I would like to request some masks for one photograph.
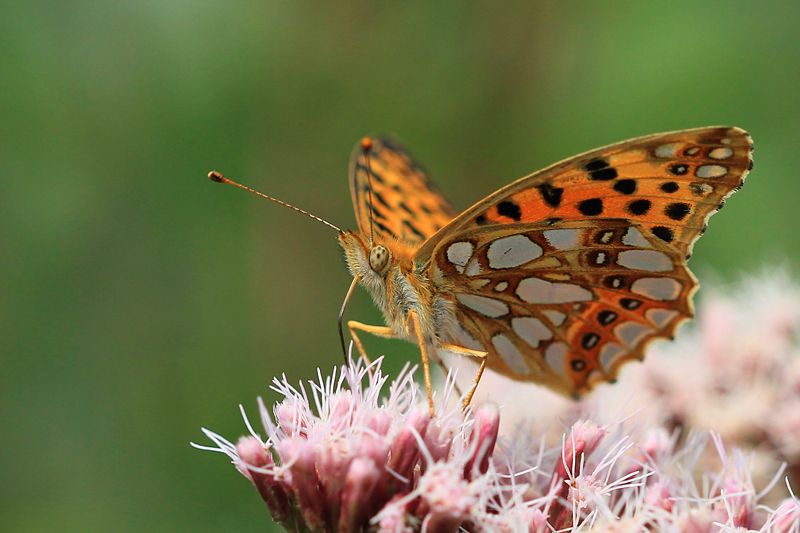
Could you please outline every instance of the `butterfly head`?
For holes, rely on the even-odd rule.
[[[346,231],[339,234],[339,242],[345,252],[345,256],[349,269],[353,276],[357,276],[368,285],[370,281],[376,281],[385,277],[393,261],[393,256],[389,247],[383,244],[370,244],[357,232]]]

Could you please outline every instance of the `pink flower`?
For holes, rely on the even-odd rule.
[[[210,431],[203,430],[218,446],[212,449],[229,454],[238,470],[253,483],[275,519],[290,531],[355,533],[369,529],[387,533],[514,532],[638,530],[717,532],[736,527],[791,532],[799,512],[796,499],[788,499],[774,512],[761,507],[750,476],[752,470],[741,453],[727,454],[718,435],[713,440],[719,466],[715,472],[701,460],[709,455],[708,440],[697,434],[680,447],[662,430],[632,431],[623,423],[603,427],[589,419],[574,424],[555,448],[529,432],[520,432],[512,443],[499,438],[500,411],[495,404],[483,404],[466,413],[441,409],[433,419],[409,372],[404,372],[390,385],[388,398],[377,393],[387,380],[377,360],[369,369],[356,365],[344,368],[341,374],[309,384],[314,405],[303,388],[297,390],[282,379],[272,386],[286,398],[272,410],[278,422],[274,424],[262,401],[258,410],[268,438],[262,439],[244,418],[251,434],[234,445]],[[704,475],[708,481],[697,486],[695,475]]]
[[[567,402],[545,393],[525,401],[524,413],[537,419],[520,421],[514,396],[503,407],[485,401],[464,412],[446,409],[452,382],[448,381],[434,417],[407,367],[392,382],[381,372],[381,359],[366,368],[359,362],[298,389],[282,378],[271,386],[285,398],[270,411],[259,398],[259,413],[265,437],[258,434],[244,417],[250,434],[234,444],[213,432],[203,430],[216,447],[194,446],[225,453],[262,496],[273,518],[289,531],[328,532],[434,533],[479,532],[517,533],[631,531],[718,533],[740,531],[800,533],[800,502],[779,484],[784,460],[791,475],[800,476],[800,360],[793,334],[800,331],[800,291],[774,274],[769,279],[748,284],[735,296],[711,295],[701,308],[700,330],[690,331],[659,354],[652,354],[639,369],[584,403]],[[497,399],[514,387],[491,387],[492,377],[480,386]],[[621,413],[640,410],[646,404],[645,411],[620,420]]]

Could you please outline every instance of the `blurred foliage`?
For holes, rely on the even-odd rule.
[[[638,135],[713,124],[742,126],[755,137],[757,163],[745,189],[731,200],[694,251],[693,269],[730,275],[800,256],[796,153],[800,144],[800,10],[796,2],[487,2],[483,3],[246,1],[4,2],[0,5],[0,162],[4,171],[0,192],[0,410],[4,432],[0,462],[0,532],[266,531],[273,525],[255,490],[220,457],[190,449],[189,440],[204,442],[201,425],[234,438],[245,431],[236,408],[240,401],[254,414],[257,394],[272,402],[269,379],[283,372],[295,382],[341,361],[335,318],[350,280],[331,229],[241,191],[211,183],[204,176],[213,169],[348,228],[354,225],[347,180],[348,155],[359,138],[371,132],[395,132],[462,208],[512,180],[574,153]],[[372,354],[389,350],[394,365],[418,357],[412,345],[366,339]],[[378,325],[382,321],[363,292],[356,294],[347,316]]]

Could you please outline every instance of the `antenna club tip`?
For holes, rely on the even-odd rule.
[[[372,139],[368,137],[364,137],[360,142],[361,148],[364,153],[368,153],[372,149],[373,143]]]
[[[216,171],[210,171],[208,175],[209,179],[215,182],[222,183],[227,180],[221,174]]]

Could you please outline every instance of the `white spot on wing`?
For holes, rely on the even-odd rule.
[[[510,268],[516,267],[528,262],[542,255],[542,249],[525,235],[513,235],[493,241],[488,249],[487,254],[490,266],[497,269]]]
[[[503,334],[496,334],[492,339],[492,343],[495,349],[512,371],[518,374],[529,374],[530,370],[523,356],[509,338]]]
[[[509,309],[508,305],[501,301],[496,299],[476,295],[461,293],[455,295],[457,300],[462,304],[471,309],[489,318],[497,318],[505,315],[509,313]]]
[[[485,279],[474,279],[469,281],[469,286],[476,290],[477,290],[481,289],[490,283],[490,280],[483,278]]]
[[[633,282],[631,286],[631,291],[654,300],[669,301],[677,299],[680,295],[682,286],[678,281],[671,278],[640,278]]]
[[[662,145],[655,149],[655,153],[656,157],[665,158],[674,158],[677,154],[678,149],[681,147],[681,143],[670,143],[668,144]]]
[[[516,317],[511,320],[512,328],[517,335],[533,348],[538,348],[542,340],[548,340],[553,337],[553,333],[542,321],[537,318],[529,317]]]
[[[721,160],[722,159],[726,159],[732,156],[733,152],[731,148],[727,147],[720,147],[713,150],[708,154],[710,158]]]
[[[629,246],[633,246],[647,248],[651,247],[649,243],[637,228],[631,226],[622,238],[622,243]]]
[[[516,291],[517,296],[525,302],[535,304],[539,303],[548,304],[555,304],[573,302],[588,301],[592,299],[592,293],[586,289],[578,285],[563,283],[553,283],[538,278],[531,277],[522,280],[518,285]]]
[[[621,266],[631,269],[648,271],[663,272],[671,271],[673,267],[672,263],[668,256],[661,252],[653,250],[628,250],[620,253],[617,259],[617,263]]]
[[[648,319],[659,328],[662,328],[674,320],[679,315],[678,311],[669,309],[657,308],[651,308],[646,313],[647,320]]]
[[[502,292],[504,291],[508,288],[509,284],[507,281],[501,281],[495,285],[494,290],[498,292]]]
[[[704,165],[696,169],[695,176],[702,178],[716,178],[724,176],[728,171],[726,167],[719,165]]]
[[[443,272],[439,267],[435,265],[434,268],[434,274],[433,278],[435,283],[440,284],[443,282],[443,278],[444,276]]]
[[[447,250],[447,258],[452,264],[464,267],[467,263],[472,255],[474,246],[469,242],[457,242],[450,245]]]
[[[560,375],[565,376],[564,359],[568,350],[567,345],[561,342],[554,342],[547,347],[544,352],[546,362]]]
[[[468,276],[473,276],[478,275],[482,273],[482,269],[480,263],[477,259],[473,259],[467,266],[464,273]]]
[[[566,314],[558,311],[550,310],[545,310],[541,312],[553,323],[553,325],[557,327],[562,325],[566,318]]]
[[[617,344],[611,343],[606,343],[601,349],[599,355],[599,360],[602,367],[608,374],[613,370],[613,366],[619,357],[627,353],[627,350]]]
[[[633,321],[627,321],[617,326],[614,330],[615,335],[627,346],[634,347],[647,335],[655,331],[653,329]]]
[[[556,229],[554,230],[547,230],[543,231],[544,236],[553,248],[562,250],[575,248],[577,246],[579,233],[577,229]]]

